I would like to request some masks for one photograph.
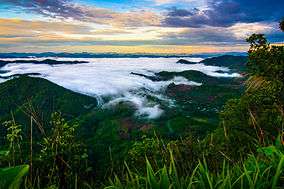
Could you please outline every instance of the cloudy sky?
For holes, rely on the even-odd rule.
[[[253,33],[265,33],[272,43],[284,43],[284,35],[278,28],[278,21],[284,17],[284,0],[0,0],[0,52],[95,52],[140,53],[193,53],[239,51],[246,51],[248,46],[245,41],[246,37]]]

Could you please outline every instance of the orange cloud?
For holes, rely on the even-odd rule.
[[[3,52],[34,52],[55,51],[78,52],[86,51],[89,52],[106,52],[129,53],[194,53],[213,52],[236,51],[246,51],[248,46],[244,45],[221,46],[205,45],[193,45],[184,44],[186,45],[166,45],[163,40],[165,40],[169,35],[178,34],[182,35],[188,30],[183,28],[171,28],[155,26],[135,27],[121,27],[120,24],[116,26],[104,26],[91,24],[87,24],[82,22],[65,22],[56,20],[52,21],[31,21],[16,19],[0,19],[0,51]],[[153,18],[151,14],[145,14],[145,17]],[[124,23],[125,19],[121,19],[119,23]]]

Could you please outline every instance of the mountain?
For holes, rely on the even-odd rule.
[[[154,132],[159,136],[172,139],[176,139],[185,136],[189,133],[193,136],[201,139],[205,137],[207,133],[213,131],[219,125],[219,118],[218,113],[227,100],[231,98],[239,97],[243,89],[243,78],[218,78],[209,76],[201,72],[193,70],[189,70],[181,72],[169,72],[163,71],[150,76],[132,72],[131,74],[149,79],[156,82],[163,81],[169,81],[176,77],[183,77],[191,81],[202,83],[201,87],[183,84],[176,84],[172,83],[167,87],[161,90],[158,97],[151,95],[149,91],[141,91],[149,102],[160,107],[163,111],[162,116],[156,119],[146,119],[135,115],[137,107],[129,102],[121,102],[108,108],[97,107],[97,101],[95,98],[73,92],[35,75],[32,77],[25,75],[12,76],[15,78],[0,84],[0,123],[11,119],[11,111],[17,122],[24,126],[23,130],[27,133],[26,131],[30,121],[30,117],[26,114],[33,113],[37,123],[42,124],[46,132],[51,131],[49,123],[51,113],[55,111],[60,111],[65,119],[69,122],[76,123],[80,126],[76,134],[86,145],[93,162],[96,162],[96,172],[100,175],[104,175],[107,167],[108,167],[110,147],[113,161],[119,161],[123,160],[132,144],[143,135],[151,136]],[[5,132],[3,126],[0,130],[0,145]]]
[[[180,76],[184,77],[189,80],[192,81],[200,83],[207,84],[215,85],[224,84],[224,82],[230,81],[234,81],[234,78],[228,78],[224,77],[224,78],[213,77],[205,74],[199,71],[193,70],[186,70],[188,71],[176,72],[169,72],[163,71],[156,74],[157,77],[161,80],[169,80],[175,77],[176,76]]]
[[[29,74],[32,77],[16,75],[3,79],[17,78],[0,84],[0,92],[4,95],[0,95],[0,106],[5,108],[0,109],[0,121],[10,118],[10,112],[13,111],[16,115],[16,119],[23,119],[24,115],[22,111],[26,109],[28,99],[38,113],[39,120],[45,120],[49,118],[51,113],[55,111],[61,111],[66,118],[73,120],[80,117],[79,122],[86,128],[101,128],[111,120],[118,123],[125,122],[124,120],[132,120],[133,124],[130,130],[133,131],[151,123],[151,128],[155,128],[160,133],[179,136],[184,134],[187,129],[199,136],[204,136],[210,130],[216,128],[218,121],[218,112],[228,99],[239,96],[243,88],[242,78],[221,78],[209,76],[199,71],[193,70],[179,72],[169,72],[163,71],[150,76],[139,73],[132,72],[131,74],[149,79],[156,82],[163,81],[169,81],[177,77],[185,78],[189,81],[197,82],[203,84],[200,86],[184,85],[177,85],[173,83],[166,88],[160,91],[160,97],[151,95],[148,91],[141,91],[144,95],[148,102],[160,106],[164,113],[161,117],[155,120],[144,120],[135,116],[136,106],[128,102],[121,103],[109,109],[103,108],[91,109],[97,105],[96,99],[81,94],[75,93],[48,81],[40,78],[37,73]],[[218,60],[222,60],[223,65],[231,65],[231,60],[235,60],[232,64],[243,61],[244,57],[238,56],[223,56],[204,60],[208,64],[217,64]],[[52,64],[66,63],[66,61],[59,61],[46,60],[37,62],[41,63]],[[187,63],[185,59],[179,62]],[[174,106],[168,104],[172,102]],[[176,122],[177,118],[180,122]]]
[[[192,62],[184,59],[180,59],[177,63],[184,64],[196,64],[196,62]]]
[[[37,114],[40,120],[49,119],[50,117],[50,113],[56,111],[61,111],[65,117],[74,118],[82,114],[87,112],[98,104],[95,98],[73,92],[42,78],[37,78],[25,76],[21,76],[0,84],[0,93],[1,91],[0,100],[0,122],[10,117],[10,113],[11,111],[17,114],[16,118],[23,117],[24,112],[34,110]]]
[[[227,67],[235,71],[245,71],[246,64],[248,60],[248,57],[246,56],[241,56],[227,55],[224,55],[220,56],[208,58],[205,59],[198,63],[202,63],[206,65],[214,66]],[[182,59],[177,62],[177,63],[188,64],[196,64],[196,63],[188,61],[184,59]]]
[[[174,57],[201,57],[203,58],[215,56],[230,55],[234,55],[238,56],[242,55],[243,56],[247,54],[243,52],[238,52],[220,53],[216,54],[216,53],[193,54],[152,54],[142,53],[132,54],[134,53],[129,54],[123,53],[125,54],[115,53],[90,53],[86,52],[78,53],[67,53],[61,52],[63,53],[46,52],[42,52],[44,53],[0,53],[0,58],[24,58],[35,57],[39,58],[50,57],[56,57],[77,58],[134,58],[147,57],[152,58],[167,57],[165,58]]]
[[[6,65],[6,64],[15,63],[26,63],[43,64],[55,65],[60,64],[73,64],[88,63],[87,61],[61,61],[50,59],[47,59],[43,60],[12,60],[14,61],[8,60],[0,60],[0,67]]]
[[[239,56],[225,55],[223,56],[215,57],[204,59],[206,60],[201,61],[201,63],[204,63],[206,65],[218,66],[227,67],[231,69],[238,70],[243,70],[245,67],[248,60],[248,57],[244,56]]]

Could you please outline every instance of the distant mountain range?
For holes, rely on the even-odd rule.
[[[239,52],[219,53],[214,53],[194,54],[129,54],[109,53],[89,53],[85,52],[79,53],[60,53],[48,52],[44,52],[42,53],[0,53],[0,58],[24,58],[35,57],[39,58],[46,57],[56,57],[77,58],[132,58],[147,57],[151,58],[164,57],[173,57],[171,58],[178,57],[200,57],[204,58],[208,57],[226,55],[233,55],[238,56],[240,55],[245,56],[248,54],[244,52]]]
[[[31,59],[33,60],[0,60],[0,69],[3,66],[7,65],[5,64],[18,63],[26,63],[43,64],[55,65],[60,64],[74,64],[89,63],[86,61],[61,61],[49,59],[41,60],[35,60]]]

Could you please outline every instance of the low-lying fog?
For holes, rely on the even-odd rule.
[[[208,66],[198,63],[202,58],[182,58],[192,62],[198,62],[195,64],[180,64],[176,63],[180,58],[93,58],[89,59],[83,58],[50,58],[62,61],[73,61],[77,60],[86,61],[90,63],[74,64],[62,64],[56,65],[40,64],[24,63],[26,64],[16,63],[8,64],[1,68],[0,71],[4,71],[0,76],[9,76],[17,74],[39,73],[40,77],[44,78],[73,91],[96,97],[104,108],[108,107],[122,101],[128,101],[133,103],[137,109],[136,116],[143,116],[152,119],[159,117],[163,112],[158,103],[149,102],[146,98],[145,91],[149,94],[161,100],[170,102],[170,100],[161,95],[160,91],[165,89],[170,83],[192,85],[201,85],[203,84],[190,81],[183,77],[178,76],[168,81],[152,81],[142,76],[131,74],[132,72],[149,76],[154,76],[154,74],[162,71],[177,72],[188,70],[196,70],[204,73],[210,76],[219,77],[239,77],[240,75],[236,73],[222,73],[230,71],[225,67]],[[104,101],[105,97],[109,97],[112,100]],[[48,58],[37,58],[33,60],[42,60]],[[18,60],[16,59],[0,59],[3,60]],[[0,82],[4,82],[4,79],[0,79]],[[24,60],[30,60],[30,58]]]

